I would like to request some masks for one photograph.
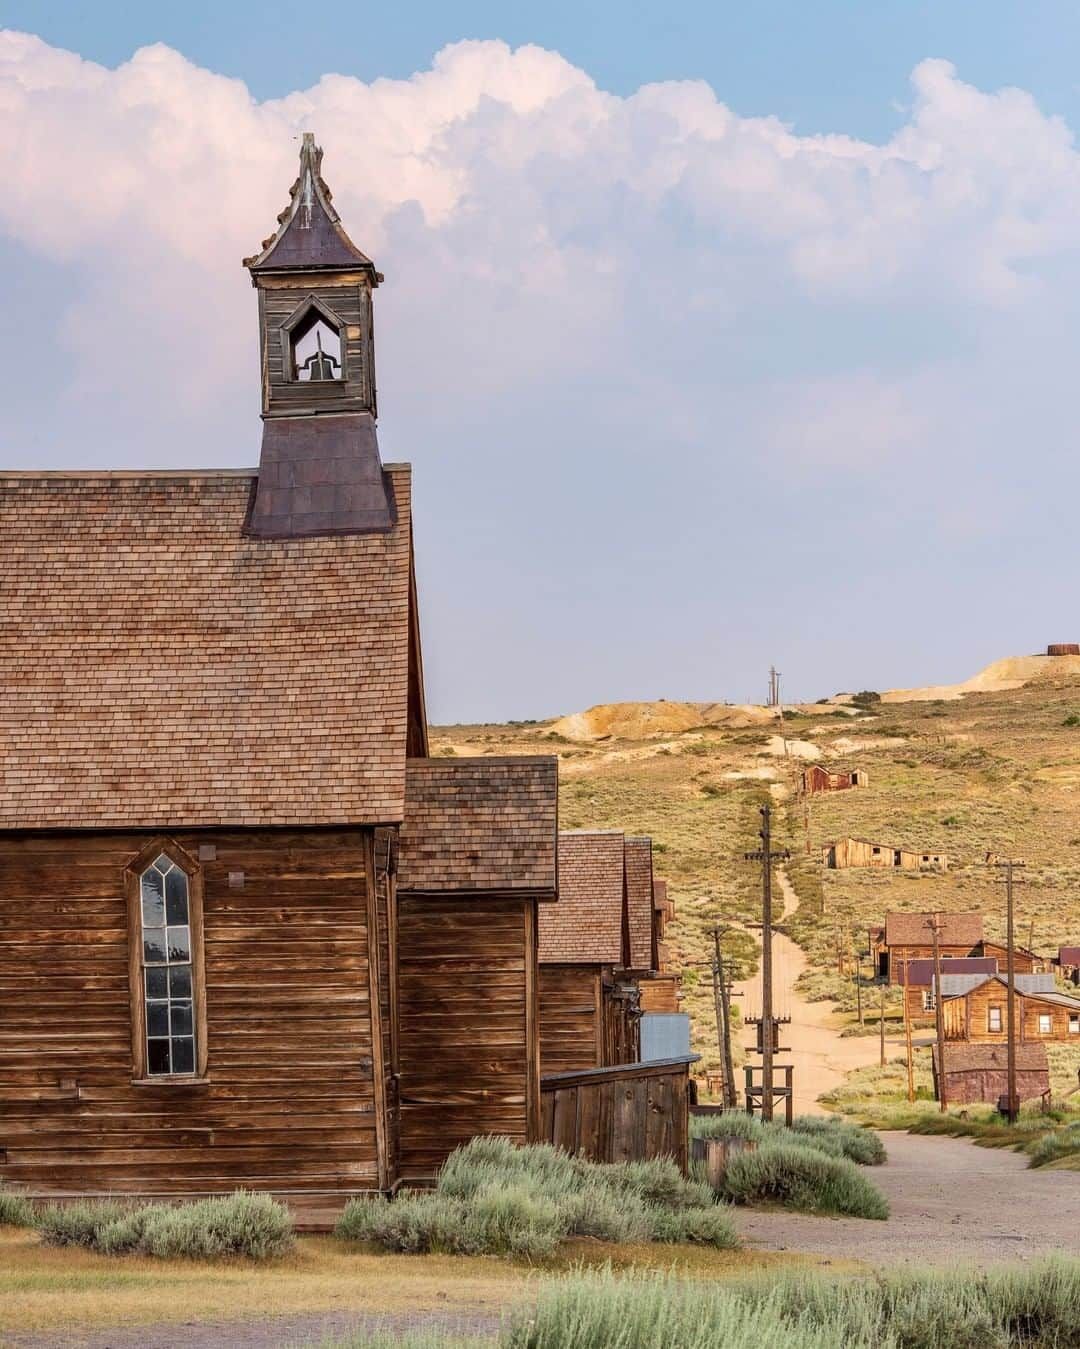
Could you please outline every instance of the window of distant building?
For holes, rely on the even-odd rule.
[[[990,1006],[988,1009],[988,1022],[987,1027],[989,1033],[998,1033],[1002,1031],[1003,1027],[1002,1015],[1003,1011],[1002,1006]]]

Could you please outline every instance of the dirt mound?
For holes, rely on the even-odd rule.
[[[549,730],[573,740],[586,741],[610,738],[636,740],[680,734],[691,729],[713,725],[737,728],[767,724],[776,719],[775,710],[746,705],[732,705],[721,703],[698,703],[660,700],[653,702],[629,702],[597,705],[585,711],[568,715],[553,723]]]
[[[882,694],[882,702],[892,703],[943,700],[956,700],[971,692],[996,692],[1017,689],[1038,679],[1080,675],[1080,656],[1071,655],[1059,656],[1036,655],[1006,658],[994,662],[968,680],[952,685],[890,690]]]

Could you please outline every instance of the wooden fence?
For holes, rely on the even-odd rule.
[[[689,1068],[700,1056],[693,1056],[560,1073],[541,1077],[542,1139],[567,1151],[601,1162],[634,1161],[670,1155],[685,1174],[688,1158]]]

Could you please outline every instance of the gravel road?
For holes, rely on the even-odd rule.
[[[889,1157],[887,1164],[867,1172],[889,1199],[892,1214],[887,1222],[741,1210],[736,1214],[739,1229],[749,1246],[770,1250],[811,1251],[829,1256],[863,1261],[874,1266],[979,1264],[1020,1260],[1051,1252],[1080,1253],[1080,1172],[1028,1170],[1026,1157],[1008,1150],[980,1148],[969,1141],[889,1132],[882,1135]]]

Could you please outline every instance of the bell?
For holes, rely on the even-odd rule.
[[[316,329],[316,336],[317,350],[301,364],[299,375],[300,380],[319,381],[336,380],[337,374],[341,362],[328,353],[324,353],[321,346],[321,333]]]

